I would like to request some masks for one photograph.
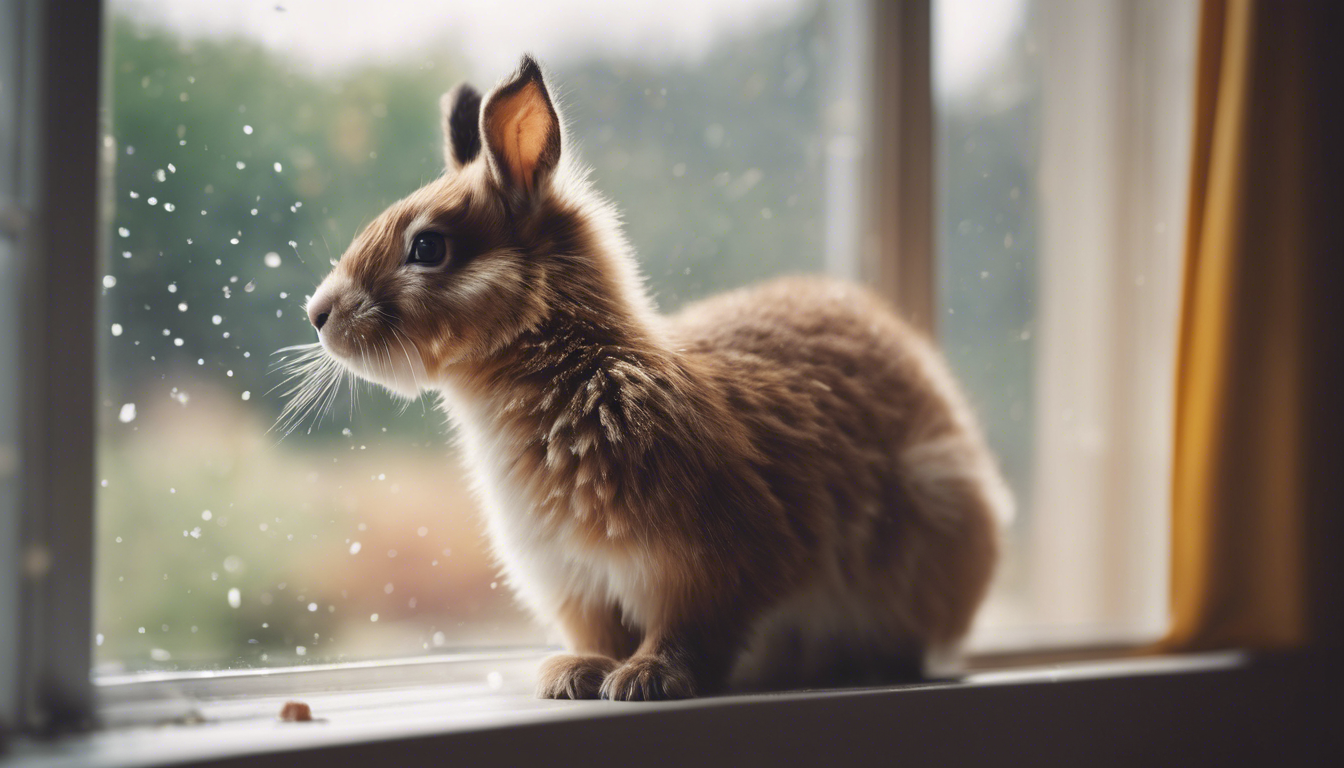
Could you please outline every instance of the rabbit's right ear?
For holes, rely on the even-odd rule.
[[[443,96],[440,103],[443,123],[445,163],[450,170],[456,170],[469,163],[479,154],[481,147],[479,120],[481,94],[464,81]]]
[[[481,111],[481,131],[486,157],[495,180],[506,193],[522,199],[530,198],[543,190],[559,163],[562,143],[560,121],[549,94],[541,68],[533,58],[525,55],[516,73],[490,93]]]

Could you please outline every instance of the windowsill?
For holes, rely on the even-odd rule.
[[[963,680],[893,687],[718,697],[679,702],[641,703],[538,701],[524,689],[528,675],[511,673],[486,680],[351,692],[338,690],[296,696],[311,705],[316,723],[281,723],[275,719],[287,695],[231,696],[196,701],[189,725],[179,716],[167,724],[113,728],[42,744],[19,744],[10,759],[29,766],[103,766],[219,764],[247,757],[259,764],[328,765],[334,759],[386,765],[493,762],[504,764],[590,762],[595,756],[620,757],[612,749],[636,750],[625,755],[638,763],[755,763],[773,755],[792,761],[843,755],[851,765],[884,756],[889,764],[905,750],[950,765],[960,758],[989,759],[998,749],[1016,749],[1014,760],[1048,745],[1052,759],[1085,748],[1116,757],[1162,754],[1165,759],[1197,750],[1239,748],[1232,755],[1254,754],[1261,736],[1299,721],[1292,685],[1300,686],[1307,665],[1291,660],[1254,660],[1240,652],[1060,664],[968,674]],[[1216,744],[1197,744],[1200,734],[1220,733]]]

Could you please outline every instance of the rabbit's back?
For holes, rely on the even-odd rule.
[[[997,548],[997,522],[1011,514],[1011,500],[972,416],[945,365],[926,340],[866,289],[826,278],[790,277],[722,294],[689,306],[669,320],[673,341],[714,374],[736,417],[743,421],[767,457],[762,473],[788,514],[799,518],[799,528],[816,532],[817,577],[812,585],[764,619],[758,649],[788,637],[782,657],[838,658],[833,644],[841,637],[852,652],[858,635],[909,643],[909,649],[874,648],[859,652],[889,658],[899,649],[915,653],[955,642],[965,633],[987,587]],[[781,669],[750,673],[779,681]],[[773,664],[769,650],[755,654],[757,663]]]

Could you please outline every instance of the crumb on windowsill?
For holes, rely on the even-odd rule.
[[[307,704],[295,701],[289,701],[284,704],[279,715],[280,720],[286,722],[308,722],[313,720],[312,716],[311,709]]]

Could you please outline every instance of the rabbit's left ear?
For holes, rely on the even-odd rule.
[[[479,120],[481,94],[464,81],[443,96],[440,103],[443,123],[445,163],[449,169],[456,170],[470,162],[478,155],[481,147]]]
[[[488,96],[481,113],[480,132],[492,172],[497,182],[506,190],[527,197],[533,195],[547,183],[559,162],[561,151],[561,132],[559,119],[550,97],[539,64],[529,56],[524,56],[517,73]]]

